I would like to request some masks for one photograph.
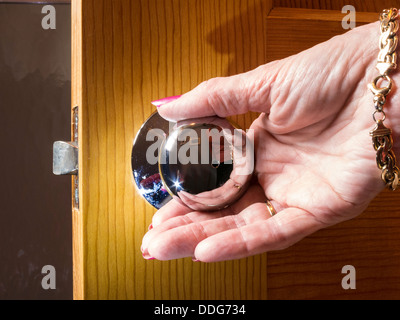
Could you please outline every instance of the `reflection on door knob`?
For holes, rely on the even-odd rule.
[[[164,120],[158,113],[154,113],[144,124],[139,131],[134,141],[132,152],[132,167],[134,179],[139,192],[150,204],[159,209],[173,198],[192,209],[205,211],[222,209],[233,203],[244,193],[251,179],[254,168],[253,150],[252,143],[246,134],[241,130],[233,126],[228,120],[214,117],[187,120],[176,123]]]

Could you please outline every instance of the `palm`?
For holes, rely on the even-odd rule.
[[[163,260],[191,256],[195,256],[203,261],[214,261],[232,259],[286,247],[318,229],[349,219],[361,213],[382,188],[375,162],[369,133],[373,124],[371,116],[371,98],[366,89],[367,81],[375,75],[373,66],[376,58],[375,46],[364,39],[377,40],[377,24],[372,24],[331,40],[292,57],[263,66],[249,73],[231,78],[222,83],[214,82],[204,84],[172,105],[159,109],[162,115],[175,119],[186,118],[194,113],[198,116],[216,114],[223,117],[249,110],[263,112],[252,125],[256,139],[256,175],[258,180],[240,200],[228,209],[212,213],[193,212],[175,202],[171,202],[156,214],[153,221],[155,228],[146,235],[143,242],[144,254]],[[214,100],[204,95],[211,87],[218,92],[218,87],[229,88],[229,82],[235,83],[232,88],[240,88],[242,83],[252,83],[242,91],[236,89],[225,96],[218,94]],[[267,196],[280,213],[271,219],[267,212],[265,202]],[[200,104],[203,90],[204,108],[187,108],[193,98]]]
[[[256,155],[258,162],[257,168],[259,182],[267,195],[283,206],[300,208],[312,214],[322,223],[329,225],[351,218],[359,214],[382,188],[374,159],[369,132],[373,125],[371,114],[373,110],[371,96],[367,91],[366,79],[372,79],[374,75],[374,65],[376,58],[376,49],[367,40],[361,45],[344,47],[345,44],[363,37],[363,32],[358,31],[338,37],[284,61],[286,67],[278,75],[270,94],[272,101],[269,117],[263,114],[253,123],[252,127],[260,137]],[[366,26],[364,31],[374,33],[376,25]],[[371,71],[366,78],[365,70]],[[289,83],[282,79],[290,79]],[[366,194],[370,197],[361,197]]]
[[[375,182],[371,177],[378,176],[370,141],[367,130],[357,132],[349,128],[347,134],[332,127],[325,129],[323,133],[313,133],[307,128],[307,134],[302,134],[301,130],[295,134],[272,134],[258,125],[261,120],[257,120],[253,125],[261,142],[257,146],[256,156],[257,162],[256,169],[259,183],[265,191],[266,195],[282,208],[291,207],[299,208],[314,215],[322,224],[329,225],[353,217],[361,212],[381,187],[376,178]],[[360,198],[361,194],[369,194],[372,198]]]

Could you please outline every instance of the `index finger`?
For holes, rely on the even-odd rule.
[[[195,250],[194,255],[197,260],[204,262],[213,262],[239,259],[270,251],[285,249],[290,246],[316,231],[327,226],[324,225],[310,213],[298,208],[287,208],[271,218],[264,221],[246,225],[240,228],[225,231],[211,236],[198,243]]]

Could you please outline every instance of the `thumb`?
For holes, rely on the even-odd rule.
[[[211,116],[215,115],[224,118],[229,116],[247,113],[248,111],[261,112],[269,112],[270,104],[270,89],[277,70],[276,63],[271,63],[259,67],[251,71],[233,76],[213,78],[202,83],[189,92],[181,96],[154,101],[152,104],[158,107],[158,111],[161,116],[168,120],[173,121]]]

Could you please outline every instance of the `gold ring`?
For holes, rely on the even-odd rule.
[[[266,200],[266,202],[267,208],[269,212],[272,217],[277,214],[277,213],[275,209],[269,200]]]

